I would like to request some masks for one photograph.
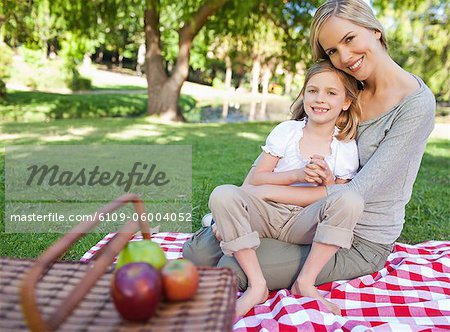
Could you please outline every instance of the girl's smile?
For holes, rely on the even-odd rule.
[[[326,71],[314,75],[307,82],[303,98],[304,98],[304,107],[305,111],[308,116],[308,122],[314,124],[329,125],[332,129],[335,126],[336,120],[341,112],[348,109],[351,103],[351,102],[346,96],[345,88],[337,74],[333,72]]]
[[[312,107],[312,111],[316,113],[325,113],[329,111],[329,109],[328,108],[320,107],[319,107],[315,106],[317,107]]]

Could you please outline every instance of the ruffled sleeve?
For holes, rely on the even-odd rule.
[[[335,170],[335,174],[336,178],[344,179],[349,180],[353,178],[356,174],[358,170],[359,166],[359,159],[356,141],[352,140],[347,142],[339,141],[336,158]]]
[[[272,155],[276,157],[283,158],[285,155],[288,143],[293,132],[293,127],[296,121],[285,121],[276,126],[267,137],[265,145],[261,147],[263,151]]]

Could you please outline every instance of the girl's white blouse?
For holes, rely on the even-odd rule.
[[[273,172],[280,172],[303,168],[309,163],[309,156],[302,156],[299,147],[299,142],[303,135],[303,131],[306,121],[289,120],[281,123],[274,128],[267,138],[266,145],[262,146],[263,151],[272,155],[280,158]],[[356,140],[344,141],[339,141],[334,135],[331,144],[331,155],[325,156],[325,160],[332,171],[336,178],[345,179],[352,179],[358,171],[359,161]],[[335,136],[340,130],[335,128]]]

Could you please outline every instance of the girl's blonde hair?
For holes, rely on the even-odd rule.
[[[381,33],[380,41],[383,47],[387,50],[388,46],[386,36],[382,25],[376,18],[369,5],[362,0],[328,0],[318,8],[315,14],[311,25],[310,40],[310,44],[314,60],[323,59],[327,59],[328,55],[324,51],[318,40],[320,30],[328,18],[332,16],[347,20],[355,24]]]
[[[358,81],[353,77],[335,68],[329,60],[321,60],[310,67],[306,74],[302,90],[291,106],[293,120],[301,120],[307,117],[304,107],[303,98],[306,86],[311,78],[315,75],[325,72],[331,72],[336,74],[344,86],[345,90],[346,96],[351,102],[349,109],[346,111],[341,111],[336,121],[336,126],[340,131],[336,137],[339,140],[350,140],[356,138],[357,129],[361,116],[361,109],[358,97],[359,93],[358,86]]]

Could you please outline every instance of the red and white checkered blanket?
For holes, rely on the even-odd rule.
[[[310,298],[290,295],[288,290],[273,291],[266,302],[253,308],[246,316],[235,322],[234,331],[348,331],[439,331],[450,330],[450,241],[430,241],[422,244],[412,245],[397,243],[384,268],[376,273],[347,281],[340,281],[324,284],[318,288],[326,299],[330,299],[342,308],[342,317],[331,314],[322,303]],[[168,259],[176,259],[182,257],[182,244],[190,238],[191,234],[173,233],[157,233],[151,238],[162,246]],[[82,256],[81,261],[87,261],[116,234],[108,235]],[[141,240],[142,236],[135,236],[134,240]]]

